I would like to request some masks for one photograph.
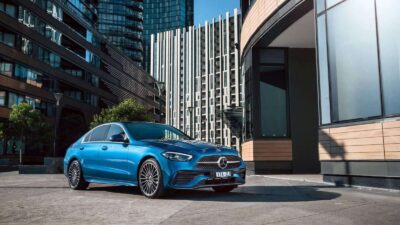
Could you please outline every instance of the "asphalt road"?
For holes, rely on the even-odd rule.
[[[91,185],[87,191],[73,191],[68,188],[65,178],[61,175],[20,175],[12,173],[0,173],[0,224],[150,224],[275,224],[376,224],[380,225],[389,224],[400,225],[400,193],[377,190],[361,190],[354,188],[339,188],[323,184],[289,180],[259,176],[251,176],[247,178],[247,184],[228,194],[217,194],[210,190],[186,191],[180,191],[165,199],[151,200],[141,196],[137,188],[100,185]]]

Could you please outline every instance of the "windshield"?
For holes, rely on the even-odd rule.
[[[125,126],[133,138],[137,140],[157,139],[160,140],[190,140],[191,138],[179,130],[173,127],[167,125],[150,123],[126,123]]]

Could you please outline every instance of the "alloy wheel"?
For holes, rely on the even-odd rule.
[[[74,162],[70,165],[68,172],[68,178],[71,186],[73,187],[77,187],[79,183],[80,177],[80,168],[78,163]]]
[[[157,167],[151,162],[146,162],[142,167],[139,178],[140,186],[141,189],[144,194],[148,196],[152,196],[158,189],[158,187],[160,183],[159,177],[159,173]]]

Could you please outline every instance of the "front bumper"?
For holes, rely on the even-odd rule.
[[[166,183],[168,188],[175,189],[194,189],[211,187],[222,186],[235,186],[245,184],[246,170],[245,163],[241,162],[240,166],[230,169],[223,170],[219,170],[201,169],[197,168],[195,164],[184,162],[177,162],[169,161],[167,168],[168,171],[164,171],[164,175],[166,175]],[[216,172],[225,172],[230,170],[231,176],[224,178],[216,178]]]
[[[240,185],[245,183],[246,169],[237,169],[235,170],[228,170],[231,172],[231,176],[223,178],[219,178],[215,176],[216,172],[223,172],[221,171],[202,171],[196,170],[188,171],[182,170],[176,172],[170,183],[170,187],[174,189],[194,189],[211,187],[222,186],[235,186]]]

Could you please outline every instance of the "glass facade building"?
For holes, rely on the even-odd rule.
[[[144,29],[145,59],[145,68],[149,73],[150,69],[150,40],[151,34],[155,34],[161,32],[191,26],[193,26],[194,20],[194,0],[144,0]]]
[[[294,173],[303,172],[321,172],[325,181],[338,184],[381,187],[398,189],[400,185],[400,97],[400,49],[399,32],[400,22],[400,2],[395,0],[306,0],[301,2],[294,0],[262,1],[241,0],[241,4],[244,15],[241,36],[242,73],[245,79],[244,92],[244,125],[242,154],[252,172],[263,172],[288,170]]]
[[[352,0],[334,4],[329,1],[325,4],[322,0],[317,2],[317,15],[319,62],[320,78],[321,112],[321,124],[328,124],[367,120],[377,118],[400,116],[400,93],[397,87],[400,83],[399,58],[398,24],[392,22],[400,18],[398,14],[400,7],[400,2],[393,0]],[[361,14],[352,14],[356,10],[361,11]]]
[[[128,1],[124,0],[98,0],[96,8],[98,13],[97,29],[101,33],[115,46],[117,47],[132,59],[138,67],[142,67],[143,61],[143,49],[144,51],[143,42],[143,0],[132,0]]]
[[[149,109],[149,114],[154,117],[154,109],[158,107],[153,98],[157,92],[152,84],[155,80],[136,66],[134,61],[114,46],[95,29],[95,25],[98,18],[96,5],[90,4],[86,1],[72,0],[65,1],[49,0],[0,0],[0,125],[7,125],[8,117],[13,105],[25,101],[31,104],[33,108],[41,111],[48,121],[53,124],[58,124],[58,134],[56,156],[63,156],[65,149],[74,141],[86,131],[93,116],[103,108],[113,105],[127,98],[135,99]],[[7,158],[13,158],[17,153],[13,147],[20,144],[17,137],[8,137],[0,140],[0,159]],[[51,145],[38,149],[28,148],[23,157],[31,159],[33,163],[42,160],[44,156],[52,155],[53,151]],[[56,110],[54,92],[62,92],[63,96],[58,110]]]

